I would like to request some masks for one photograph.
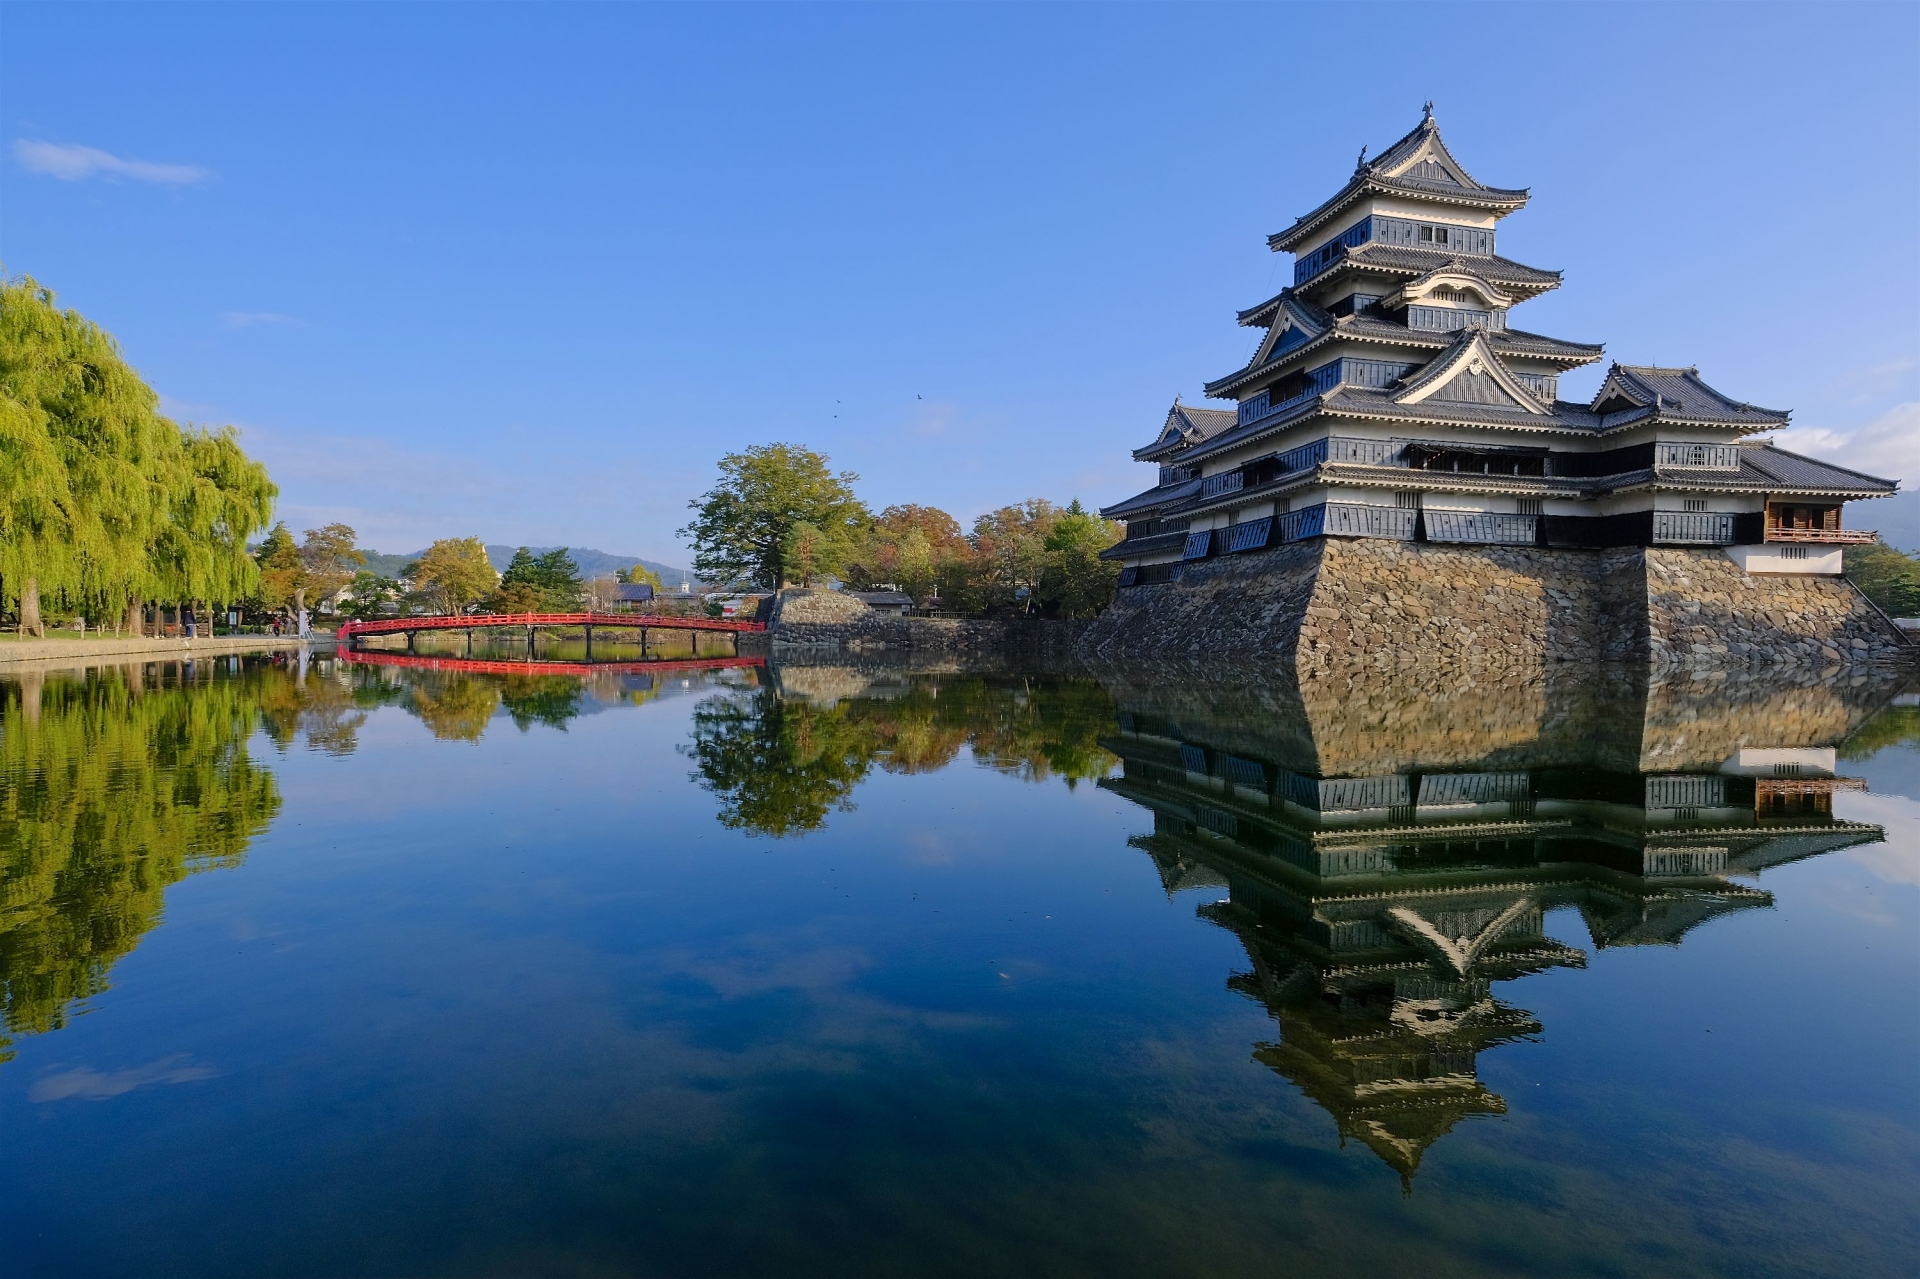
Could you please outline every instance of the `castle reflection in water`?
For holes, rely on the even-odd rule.
[[[1772,904],[1760,871],[1884,837],[1879,827],[1835,819],[1833,793],[1860,785],[1841,775],[1841,747],[1898,689],[1870,678],[1661,680],[1635,669],[1369,671],[1302,682],[1203,668],[1033,672],[881,669],[804,662],[665,676],[533,668],[523,677],[442,670],[430,659],[387,667],[230,659],[213,666],[153,664],[0,680],[0,1018],[0,1064],[16,1037],[59,1029],[160,919],[166,887],[199,869],[238,866],[281,808],[271,757],[297,742],[331,755],[353,754],[368,716],[392,708],[417,718],[435,739],[472,742],[507,724],[525,733],[682,691],[696,698],[684,753],[727,828],[799,838],[840,819],[872,772],[927,774],[966,758],[1035,783],[1093,781],[1151,814],[1151,830],[1130,841],[1152,859],[1167,891],[1214,888],[1198,914],[1240,939],[1250,965],[1226,984],[1267,1008],[1277,1031],[1253,1056],[1296,1085],[1410,1182],[1428,1148],[1462,1119],[1506,1109],[1477,1076],[1479,1053],[1543,1031],[1533,1015],[1496,997],[1493,984],[1588,962],[1588,952],[1547,935],[1544,917],[1559,906],[1580,912],[1593,948],[1675,944],[1709,920]],[[256,727],[273,749],[249,753]]]
[[[1169,894],[1198,887],[1227,890],[1197,912],[1241,940],[1250,965],[1227,985],[1265,1005],[1278,1033],[1253,1054],[1332,1114],[1343,1137],[1365,1143],[1409,1183],[1428,1148],[1464,1118],[1506,1110],[1476,1074],[1479,1053],[1543,1032],[1534,1015],[1495,996],[1494,983],[1588,962],[1588,952],[1548,936],[1543,919],[1559,906],[1578,910],[1594,948],[1675,944],[1713,918],[1772,905],[1772,895],[1751,882],[1763,870],[1884,837],[1879,827],[1834,818],[1833,792],[1864,786],[1838,774],[1836,747],[1889,693],[1865,682],[1811,687],[1649,680],[1644,672],[1567,672],[1557,680],[1479,683],[1471,674],[1318,686],[1114,678],[1118,729],[1102,742],[1122,763],[1101,785],[1152,812],[1153,830],[1131,841],[1152,859]]]

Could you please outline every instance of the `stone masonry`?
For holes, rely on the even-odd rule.
[[[1080,640],[1079,651],[1088,658],[1278,659],[1306,676],[1317,670],[1428,664],[1503,665],[1647,660],[1657,667],[1768,666],[1823,667],[1913,660],[1915,649],[1849,582],[1833,577],[1746,574],[1717,549],[1626,548],[1592,551],[1331,538],[1187,564],[1173,583],[1126,589]]]

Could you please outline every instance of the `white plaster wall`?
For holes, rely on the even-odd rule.
[[[1492,229],[1496,227],[1498,219],[1494,214],[1440,205],[1432,205],[1400,197],[1376,196],[1362,202],[1366,214],[1377,212],[1385,216],[1482,229]],[[1342,229],[1359,221],[1357,217],[1343,222]],[[1314,240],[1316,245],[1325,240]]]
[[[1746,573],[1840,575],[1843,571],[1843,553],[1841,547],[1804,544],[1790,548],[1787,544],[1770,543],[1757,545],[1732,546],[1723,548],[1728,557]],[[1805,558],[1790,558],[1784,553],[1791,549],[1805,552]]]

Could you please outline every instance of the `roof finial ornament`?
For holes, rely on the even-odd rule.
[[[1434,107],[1433,100],[1429,99],[1423,103],[1423,123],[1429,123],[1433,121]]]
[[[1363,144],[1356,163],[1356,170],[1366,168],[1366,160],[1368,147]]]

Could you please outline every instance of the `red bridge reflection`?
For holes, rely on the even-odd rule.
[[[451,672],[528,676],[535,675],[590,675],[604,673],[655,675],[732,668],[757,668],[766,665],[763,657],[722,657],[628,661],[521,661],[422,656],[374,650],[343,649],[337,653],[341,660],[351,663]]]

